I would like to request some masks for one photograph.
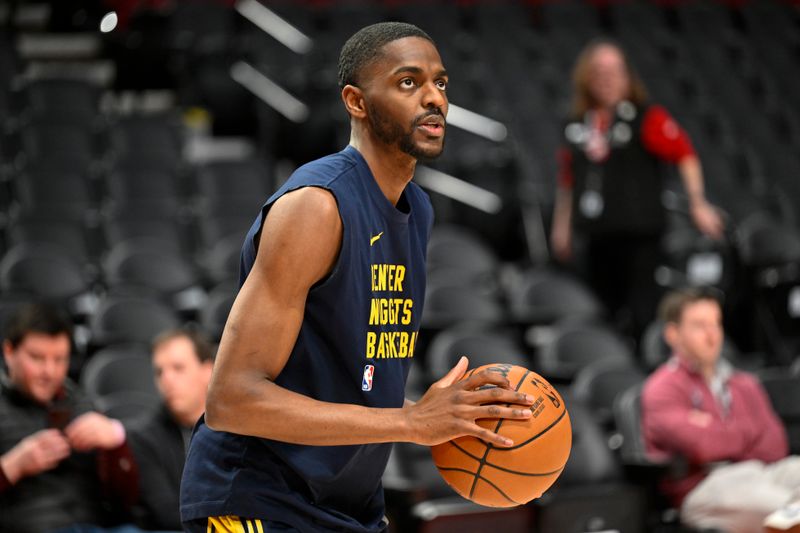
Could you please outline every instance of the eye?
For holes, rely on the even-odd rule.
[[[411,78],[403,78],[400,82],[400,86],[403,88],[411,88],[415,86],[416,85],[415,81]]]
[[[447,88],[448,84],[447,80],[441,79],[436,81],[436,85],[440,90],[445,91]]]

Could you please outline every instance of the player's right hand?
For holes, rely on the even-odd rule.
[[[70,455],[71,449],[67,440],[59,430],[53,429],[45,429],[37,432],[23,439],[2,458],[2,464],[3,470],[10,482],[13,483],[25,477],[33,476],[56,467],[61,461]]]
[[[502,447],[513,446],[510,440],[478,425],[475,420],[486,418],[527,419],[532,415],[530,408],[534,401],[532,396],[512,390],[507,378],[498,372],[484,370],[462,380],[468,366],[468,360],[463,356],[453,369],[444,377],[432,385],[421,399],[415,404],[405,407],[407,421],[411,432],[413,442],[424,445],[431,446],[467,435],[477,437],[488,443]]]

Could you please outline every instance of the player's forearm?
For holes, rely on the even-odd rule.
[[[233,311],[221,344],[206,402],[206,423],[212,429],[305,445],[340,445],[408,440],[404,413],[399,409],[371,409],[362,406],[322,402],[279,386],[273,382],[279,374],[295,340],[301,317],[297,307],[286,306],[279,317],[259,317],[259,313],[269,313],[269,306],[263,305],[245,316]],[[263,338],[270,338],[269,353],[264,353]],[[266,361],[263,365],[253,365],[254,361]]]
[[[209,392],[207,403],[206,422],[211,429],[306,445],[343,445],[414,440],[404,410],[400,408],[370,408],[357,405],[322,402],[286,389],[264,379],[246,385],[240,380],[235,392],[216,393],[213,387]]]

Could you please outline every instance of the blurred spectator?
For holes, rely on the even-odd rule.
[[[674,354],[671,360],[664,364],[646,381],[642,396],[642,419],[644,436],[648,451],[655,457],[683,457],[689,465],[686,477],[665,479],[663,489],[676,505],[682,503],[681,516],[684,523],[697,528],[717,528],[729,532],[761,532],[763,519],[772,512],[800,497],[800,457],[787,457],[788,449],[785,429],[772,407],[765,391],[755,376],[735,369],[720,356],[723,340],[721,305],[712,292],[702,289],[689,289],[668,294],[659,309],[665,324],[664,335]]]
[[[40,304],[28,304],[15,311],[9,319],[3,348],[7,374],[0,374],[0,506],[0,531],[12,531],[17,533],[53,531],[97,531],[118,521],[118,512],[135,498],[136,485],[135,468],[126,440],[126,433],[121,423],[96,412],[77,386],[67,378],[71,346],[71,322],[57,310]]]
[[[676,164],[688,195],[691,218],[700,231],[714,238],[721,238],[724,225],[718,213],[705,199],[703,175],[698,158],[688,137],[662,106],[649,104],[643,83],[631,68],[620,47],[611,40],[602,39],[591,42],[578,57],[573,73],[574,99],[572,114],[564,130],[564,145],[559,154],[560,167],[551,236],[553,255],[563,263],[573,259],[573,241],[579,239],[586,254],[579,267],[612,316],[626,330],[637,338],[652,317],[658,298],[654,275],[660,256],[660,238],[665,225],[665,210],[662,204],[664,163]],[[631,316],[619,316],[625,309]]]
[[[161,407],[131,426],[130,439],[139,470],[140,498],[136,513],[141,526],[148,529],[182,530],[179,512],[179,499],[180,483],[187,450],[193,427],[204,411],[207,390],[212,371],[214,350],[209,341],[202,335],[194,331],[178,329],[165,332],[158,336],[154,342],[152,359],[157,387],[163,399]]]

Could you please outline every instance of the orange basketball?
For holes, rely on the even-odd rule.
[[[560,394],[541,376],[522,367],[508,364],[491,364],[468,371],[462,380],[485,368],[504,373],[513,389],[531,395],[536,399],[530,408],[534,416],[525,420],[495,419],[478,419],[478,424],[511,439],[514,444],[509,448],[500,448],[471,436],[462,437],[431,447],[433,460],[446,482],[460,495],[479,504],[494,507],[510,507],[523,504],[541,496],[555,481],[563,470],[570,453],[572,436],[569,416]]]

